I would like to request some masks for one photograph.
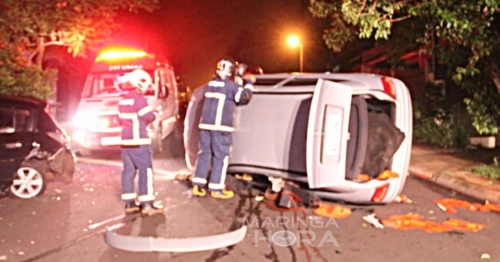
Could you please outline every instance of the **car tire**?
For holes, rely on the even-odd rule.
[[[350,180],[355,180],[361,172],[366,155],[366,152],[368,140],[368,111],[367,104],[364,98],[360,96],[354,96],[351,103],[351,107],[348,130],[350,135],[347,143],[346,160],[346,178]]]
[[[43,194],[46,189],[47,180],[46,173],[49,168],[48,162],[45,160],[38,160],[32,159],[22,163],[20,167],[16,171],[13,181],[9,189],[10,196],[15,198],[26,199],[32,198]]]

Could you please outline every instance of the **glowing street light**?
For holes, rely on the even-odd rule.
[[[290,36],[287,41],[289,45],[293,47],[298,46],[299,46],[300,62],[300,71],[302,74],[303,70],[303,46],[299,38],[300,37],[294,36]]]

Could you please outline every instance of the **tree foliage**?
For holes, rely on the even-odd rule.
[[[500,52],[499,42],[500,42],[498,15],[500,0],[438,0],[405,1],[397,0],[311,0],[309,8],[314,17],[331,19],[331,27],[326,30],[323,37],[327,46],[335,51],[339,51],[350,41],[356,38],[371,38],[377,40],[385,40],[392,36],[398,39],[405,37],[415,44],[427,49],[428,53],[433,55],[438,61],[447,66],[450,76],[462,87],[470,93],[470,97],[466,101],[469,112],[473,117],[477,127],[479,122],[485,122],[489,124],[476,129],[481,133],[487,132],[482,130],[496,130],[494,125],[498,126],[500,110],[496,104],[498,100],[492,99],[492,92],[496,93],[493,97],[497,99],[500,92],[500,70],[497,63]]]
[[[88,0],[3,0],[0,3],[0,92],[4,93],[33,95],[40,98],[46,98],[55,82],[55,71],[43,68],[43,56],[47,47],[55,45],[64,47],[75,56],[84,55],[86,50],[92,49],[106,42],[115,30],[121,27],[114,20],[122,9],[131,12],[136,12],[140,10],[152,11],[158,6],[158,0],[116,0],[110,1]]]

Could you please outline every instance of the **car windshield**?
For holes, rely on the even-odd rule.
[[[83,95],[86,98],[95,96],[99,96],[117,94],[124,92],[120,88],[118,84],[118,79],[127,79],[127,75],[131,72],[98,72],[96,73],[92,73],[88,76]],[[152,86],[146,93],[145,95],[154,95],[154,89]],[[153,80],[153,72],[146,71],[151,75]]]

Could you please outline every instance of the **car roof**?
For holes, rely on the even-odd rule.
[[[47,102],[43,100],[31,97],[23,96],[16,96],[10,95],[0,94],[0,103],[3,104],[18,105],[20,104],[26,106],[32,106],[36,107],[45,108],[47,104]]]
[[[390,78],[390,77],[366,73],[332,73],[326,72],[324,73],[272,73],[256,75],[256,83],[253,85],[260,87],[266,87],[281,88],[301,86],[304,87],[309,87],[313,88],[316,84],[318,79],[325,79],[350,86],[355,89],[376,89],[383,90],[382,79],[383,77]]]

